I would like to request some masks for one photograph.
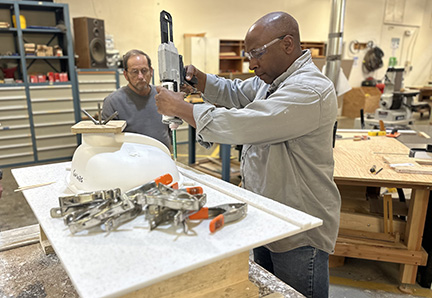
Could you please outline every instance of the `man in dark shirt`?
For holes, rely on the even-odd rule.
[[[147,54],[139,50],[129,50],[123,57],[124,72],[123,73],[128,83],[128,85],[116,90],[104,99],[102,114],[102,118],[106,119],[116,111],[118,112],[117,120],[126,120],[127,125],[124,131],[129,132],[142,134],[158,140],[170,148],[171,146],[170,134],[168,125],[162,123],[162,116],[157,111],[154,96],[157,94],[155,86],[150,85],[150,81],[153,75],[153,70],[151,66],[151,59]]]

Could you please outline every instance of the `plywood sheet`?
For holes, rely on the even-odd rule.
[[[384,161],[383,156],[408,157],[410,149],[396,139],[383,136],[376,136],[364,141],[336,140],[334,151],[335,167],[334,174],[334,178],[337,183],[352,185],[356,183],[360,185],[385,185],[388,187],[404,187],[411,188],[417,186],[423,187],[432,186],[432,181],[431,176],[427,174],[409,173],[399,173],[395,171]],[[383,168],[382,172],[376,175],[370,172],[370,169],[374,164],[377,169]]]

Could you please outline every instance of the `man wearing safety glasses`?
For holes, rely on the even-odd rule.
[[[168,125],[162,123],[162,116],[158,113],[155,103],[156,88],[150,84],[153,74],[153,70],[150,57],[145,53],[139,50],[129,50],[123,57],[123,63],[124,69],[123,74],[128,83],[127,85],[115,91],[104,99],[102,114],[102,119],[108,119],[116,110],[119,114],[113,119],[120,120],[126,120],[127,126],[123,131],[142,134],[156,139],[160,141],[170,148],[171,144],[170,134]]]
[[[212,142],[227,144],[243,144],[241,165],[242,187],[324,220],[323,225],[305,232],[254,249],[254,258],[256,262],[307,297],[328,297],[329,285],[328,258],[334,249],[338,231],[340,210],[340,196],[333,179],[334,162],[332,149],[333,129],[337,114],[337,99],[332,82],[319,71],[312,61],[310,51],[301,49],[298,24],[292,16],[283,12],[275,12],[266,15],[251,26],[246,35],[245,42],[246,56],[249,60],[249,68],[255,72],[255,77],[244,80],[230,80],[203,73],[191,65],[187,67],[187,79],[195,75],[198,80],[196,88],[202,92],[206,103],[201,105],[191,105],[183,101],[183,96],[159,87],[156,102],[159,112],[166,115],[180,117],[196,128],[198,141],[205,146],[211,146]]]

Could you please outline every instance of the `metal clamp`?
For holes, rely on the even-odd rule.
[[[225,223],[232,222],[240,219],[246,216],[247,210],[247,203],[230,203],[228,204],[224,204],[212,207],[204,208],[201,209],[196,213],[189,216],[190,220],[204,219],[208,219],[213,218],[209,225],[210,231],[213,233],[222,228]]]
[[[60,207],[52,208],[50,212],[52,218],[64,218],[64,222],[69,228],[72,234],[98,226],[102,227],[107,231],[111,231],[123,223],[135,218],[144,211],[146,218],[149,222],[151,231],[164,222],[172,223],[176,226],[183,224],[183,229],[187,234],[187,226],[185,222],[190,214],[199,210],[206,204],[206,194],[202,193],[202,188],[180,189],[175,189],[163,184],[159,181],[166,181],[166,174],[151,182],[130,190],[122,194],[120,188],[90,192],[75,195],[59,197],[59,203]]]

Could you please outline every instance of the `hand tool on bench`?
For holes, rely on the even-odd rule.
[[[51,208],[51,216],[54,218],[64,217],[64,221],[73,234],[98,226],[103,226],[106,231],[111,231],[123,223],[135,218],[144,211],[146,218],[149,222],[151,231],[159,225],[166,222],[171,223],[175,226],[182,224],[184,232],[187,233],[187,226],[185,221],[191,213],[196,212],[202,208],[206,202],[206,194],[203,193],[202,187],[189,187],[180,189],[176,189],[169,186],[173,180],[171,174],[165,174],[147,183],[132,189],[124,193],[118,188],[114,189],[97,191],[62,197],[59,198],[60,208]]]
[[[213,218],[209,225],[210,232],[213,233],[222,228],[224,224],[229,222],[233,222],[242,218],[246,216],[247,210],[247,203],[230,203],[228,204],[224,204],[212,207],[203,207],[197,212],[189,216],[190,221],[191,220],[208,219]]]

